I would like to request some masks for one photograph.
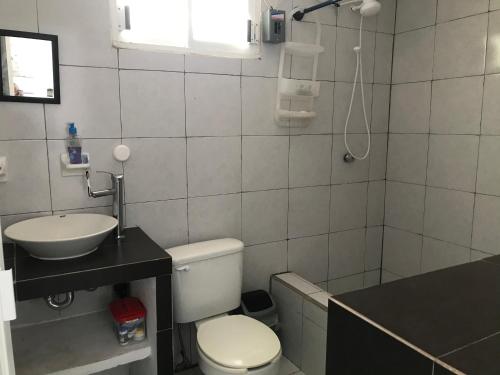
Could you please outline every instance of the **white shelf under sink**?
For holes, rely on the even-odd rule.
[[[119,345],[112,328],[112,320],[108,311],[97,313],[12,329],[12,335],[17,375],[84,375],[91,374],[147,358],[151,355],[151,347],[147,339],[140,342],[132,342],[125,346]]]

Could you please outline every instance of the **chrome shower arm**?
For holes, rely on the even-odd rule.
[[[301,9],[297,9],[293,14],[293,18],[298,21],[301,21],[305,15],[306,14],[322,8],[328,6],[332,5],[337,7],[341,7],[339,3],[343,0],[328,0],[321,3],[305,8]]]
[[[298,8],[294,11],[292,15],[295,20],[301,21],[306,14],[322,8],[328,6],[332,5],[336,7],[359,3],[363,3],[363,0],[347,0],[349,1],[341,0],[328,0],[306,8]]]

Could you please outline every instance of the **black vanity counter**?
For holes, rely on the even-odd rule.
[[[74,291],[150,278],[154,278],[155,309],[151,309],[147,312],[156,316],[156,332],[150,331],[147,336],[156,336],[152,349],[156,351],[155,358],[157,371],[153,374],[170,375],[174,373],[172,344],[173,330],[172,315],[171,282],[172,265],[171,258],[167,253],[139,228],[128,228],[124,230],[125,238],[118,241],[114,238],[115,234],[111,233],[103,242],[96,251],[83,257],[65,260],[40,260],[32,257],[21,247],[10,244],[4,244],[4,254],[6,269],[13,268],[14,272],[14,285],[17,301],[32,299],[69,291]]]
[[[500,255],[479,261],[388,283],[380,286],[332,297],[329,303],[328,346],[327,374],[368,374],[378,370],[386,374],[464,374],[500,374]],[[356,364],[342,360],[350,353],[361,352]],[[344,337],[344,342],[340,343],[340,337]]]
[[[41,260],[31,257],[22,247],[4,244],[4,251],[6,267],[13,266],[14,270],[14,282],[17,301],[26,300],[69,291],[85,289],[153,277],[157,277],[171,274],[171,258],[167,253],[139,228],[128,228],[124,230],[125,238],[119,241],[114,238],[114,233],[110,234],[95,252],[83,257],[65,260]]]

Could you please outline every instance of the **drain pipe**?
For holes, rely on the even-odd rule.
[[[71,292],[61,293],[65,296],[62,300],[58,297],[62,295],[60,294],[47,296],[44,299],[46,303],[51,309],[58,310],[62,310],[68,307],[73,303],[74,299],[74,291],[69,291]]]

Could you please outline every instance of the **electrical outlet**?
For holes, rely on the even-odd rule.
[[[7,157],[3,156],[0,156],[0,182],[4,182],[7,181]]]

